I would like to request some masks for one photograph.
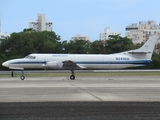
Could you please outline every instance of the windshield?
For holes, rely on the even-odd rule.
[[[29,55],[24,58],[32,59],[35,59],[36,57],[37,56]]]

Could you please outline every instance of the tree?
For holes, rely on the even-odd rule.
[[[109,38],[110,39],[105,42],[105,49],[107,54],[116,53],[126,51],[134,48],[132,47],[134,46],[131,40],[132,39],[130,39],[126,37],[122,37],[118,35],[110,35]]]
[[[12,33],[10,37],[3,41],[2,41],[0,49],[0,52],[6,54],[9,58],[9,56],[13,56],[13,55],[17,57],[18,56],[25,56],[31,53],[40,53],[38,52],[47,53],[53,53],[59,52],[59,47],[57,47],[59,44],[60,40],[60,36],[58,35],[56,35],[56,33],[52,31],[46,31],[36,32],[35,30],[31,29],[25,29],[21,32],[17,33]]]
[[[55,48],[56,48],[55,44],[50,41],[49,41],[45,42],[45,43],[42,49],[43,53],[54,53],[55,52]]]
[[[85,54],[89,53],[89,50],[90,42],[85,40],[72,40],[74,41],[66,42],[68,41],[63,41],[62,45],[63,43],[63,47],[64,53],[80,54]]]
[[[93,42],[92,41],[90,48],[90,53],[95,54],[104,54],[105,53],[104,46],[103,42],[98,40],[97,40]]]

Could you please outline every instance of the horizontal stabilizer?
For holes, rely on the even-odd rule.
[[[152,52],[140,52],[134,51],[130,51],[127,53],[134,54],[147,54]]]

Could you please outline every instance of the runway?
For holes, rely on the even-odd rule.
[[[160,112],[159,114],[160,108],[160,104],[156,102],[104,102],[42,102],[30,103],[27,102],[23,103],[0,103],[0,119],[3,120],[159,120],[160,118]]]
[[[69,77],[28,77],[22,82],[19,77],[7,78],[0,78],[0,119],[5,120],[33,120],[31,119],[42,120],[40,119],[47,120],[53,119],[60,120],[76,120],[101,119],[124,120],[146,119],[148,120],[152,119],[156,120],[160,119],[160,80],[159,76],[103,76],[99,77],[85,76],[77,76],[75,80],[70,80]]]
[[[137,101],[145,101],[154,102],[152,101],[159,102],[160,100],[160,80],[159,76],[126,76],[116,77],[112,76],[104,77],[92,77],[90,76],[86,77],[82,77],[78,76],[80,77],[76,77],[76,80],[71,80],[67,77],[32,77],[34,78],[29,77],[22,81],[17,77],[9,78],[0,78],[0,102],[39,102],[62,101],[128,101],[132,102]]]

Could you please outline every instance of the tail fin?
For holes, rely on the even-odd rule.
[[[154,48],[157,40],[157,36],[151,36],[146,42],[143,46],[138,49],[129,51],[127,52],[131,54],[136,54],[145,55],[145,59],[151,59]]]

